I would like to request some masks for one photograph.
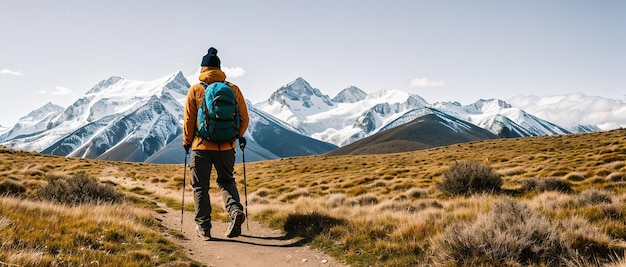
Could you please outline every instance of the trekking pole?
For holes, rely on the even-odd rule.
[[[248,207],[247,188],[247,180],[246,175],[245,160],[245,156],[244,145],[243,147],[240,143],[240,147],[242,151],[243,170],[244,174],[244,186],[245,206],[245,211],[246,223],[247,231],[249,231],[249,223],[247,205]]]
[[[181,215],[181,232],[183,232],[183,228],[184,210],[184,206],[185,192],[186,178],[187,154],[188,154],[187,152],[185,153],[184,166],[183,184],[182,189],[182,196]]]

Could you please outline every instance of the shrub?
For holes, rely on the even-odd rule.
[[[548,178],[527,178],[521,181],[521,186],[522,190],[527,191],[537,191],[541,192],[550,191],[555,191],[567,193],[572,191],[571,187],[571,183],[565,180],[553,177]]]
[[[0,183],[0,195],[6,195],[19,196],[26,192],[26,187],[10,179],[7,179]]]
[[[437,183],[436,187],[444,193],[452,196],[457,195],[466,195],[475,193],[492,192],[498,192],[503,182],[501,176],[497,173],[489,166],[476,161],[466,161],[464,162],[456,162],[448,169],[444,171],[444,176],[443,180]]]
[[[113,186],[106,184],[101,184],[94,178],[89,177],[86,173],[80,172],[68,178],[63,176],[51,175],[47,175],[47,183],[42,184],[39,188],[37,193],[39,198],[67,205],[76,205],[88,203],[99,203],[104,202],[113,203],[120,202],[122,198],[122,194],[115,191]]]
[[[609,204],[613,202],[612,199],[611,192],[604,190],[591,189],[585,191],[578,195],[576,199],[579,205],[583,206],[590,205],[594,205],[606,203]]]
[[[444,265],[469,266],[536,265],[546,264],[551,265],[557,263],[564,257],[568,257],[571,252],[559,235],[554,229],[550,221],[540,213],[532,210],[525,205],[517,202],[512,198],[504,198],[503,200],[496,202],[490,212],[479,216],[474,222],[466,222],[453,224],[446,228],[442,234],[433,241],[433,251],[437,260]]]

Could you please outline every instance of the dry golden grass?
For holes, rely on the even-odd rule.
[[[132,265],[141,266],[171,264],[188,266],[195,264],[176,246],[155,230],[159,224],[148,210],[126,205],[84,205],[70,207],[44,202],[4,197],[0,199],[0,263],[22,266],[65,266],[84,265],[125,266]]]
[[[626,129],[595,133],[481,141],[406,153],[356,156],[324,156],[296,157],[260,162],[246,163],[249,199],[249,211],[252,218],[284,230],[289,234],[354,266],[382,265],[399,266],[427,264],[442,265],[489,264],[488,255],[501,255],[505,265],[540,265],[615,264],[623,263],[626,246],[626,218],[623,204],[626,200]],[[33,198],[47,174],[71,174],[83,171],[101,180],[116,184],[118,188],[137,193],[148,199],[167,199],[173,207],[179,202],[183,176],[183,164],[167,165],[116,162],[66,158],[0,149],[0,183],[8,180],[26,187],[25,196]],[[503,177],[502,193],[451,197],[443,194],[434,187],[453,162],[478,161],[490,166]],[[555,239],[549,242],[560,242],[560,255],[510,251],[486,250],[481,254],[459,248],[480,240],[492,240],[496,236],[526,229],[553,233]],[[519,210],[523,216],[528,216],[530,224],[499,228],[502,232],[475,232],[479,229],[493,227],[494,205],[506,206],[507,199],[513,199],[520,207],[502,211],[505,215]],[[545,178],[557,179],[571,185],[572,193],[524,189],[522,183],[528,179],[540,180]],[[461,239],[456,246],[445,245],[446,237],[469,230],[468,236],[479,234],[481,239]],[[243,164],[237,164],[236,174],[239,184],[243,183]],[[524,240],[502,238],[497,241],[512,246]],[[122,185],[119,181],[132,181],[139,185],[132,187]],[[212,193],[219,192],[212,178]]]

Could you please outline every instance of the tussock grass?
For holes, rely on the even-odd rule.
[[[380,155],[295,157],[246,164],[250,217],[272,227],[284,230],[287,234],[354,266],[490,265],[496,257],[498,266],[556,266],[618,266],[623,263],[626,246],[626,208],[626,129],[595,133],[491,140],[467,143],[412,152]],[[10,181],[27,189],[19,195],[30,200],[36,198],[36,191],[50,173],[72,175],[81,172],[105,181],[113,181],[112,185],[125,192],[127,200],[166,201],[170,206],[179,208],[184,166],[113,162],[57,157],[26,152],[0,149],[0,183]],[[471,194],[448,194],[436,185],[446,179],[446,174],[455,162],[472,162],[492,170],[501,180],[500,190],[473,190]],[[221,203],[216,183],[211,182],[211,191],[215,211],[219,218]],[[145,248],[136,248],[130,257],[145,258]],[[235,174],[242,190],[242,165],[236,165]],[[23,247],[23,253],[46,254],[31,247]],[[140,195],[129,191],[136,186],[143,189]],[[482,250],[467,250],[466,246],[479,246]],[[138,202],[132,206],[155,208]],[[487,247],[487,240],[501,245]],[[186,205],[192,199],[187,189]],[[0,226],[9,222],[0,218]],[[131,181],[137,185],[123,185]]]

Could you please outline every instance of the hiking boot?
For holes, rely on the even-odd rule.
[[[235,211],[234,213],[234,217],[232,218],[227,230],[226,235],[228,238],[232,238],[237,237],[241,235],[241,226],[245,220],[245,216],[243,212],[239,211]]]
[[[210,230],[202,230],[198,224],[196,227],[196,234],[205,241],[207,241],[211,239]]]

